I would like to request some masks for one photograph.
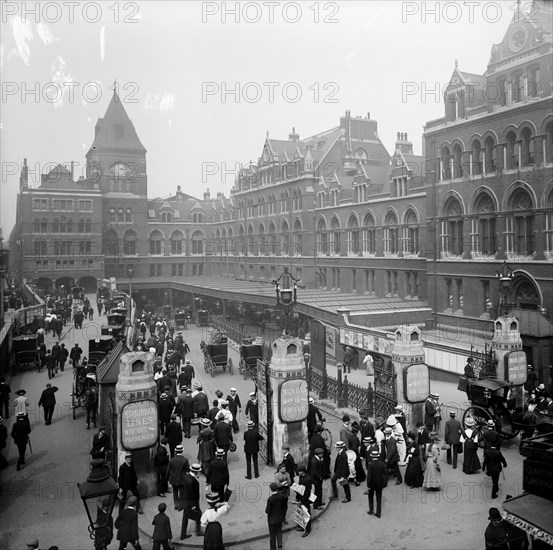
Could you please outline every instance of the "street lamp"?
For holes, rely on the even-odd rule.
[[[112,515],[118,491],[118,485],[110,475],[108,468],[103,459],[93,459],[90,464],[91,469],[86,481],[78,485],[81,497],[88,517],[89,523],[88,529],[90,536],[94,541],[94,545],[97,550],[105,549],[111,537],[111,531]],[[103,498],[107,498],[107,505],[98,510],[96,520],[92,519],[91,509],[94,503]]]
[[[498,279],[499,291],[501,295],[500,306],[500,315],[505,315],[507,312],[507,301],[509,294],[511,290],[513,279],[513,271],[511,267],[504,261],[503,263],[496,272],[496,275]]]
[[[284,270],[278,279],[271,281],[275,285],[276,299],[276,306],[282,308],[285,315],[285,333],[288,333],[289,319],[290,314],[293,310],[294,305],[297,303],[297,284],[299,280],[289,273],[289,268],[284,266]]]
[[[132,279],[134,275],[134,266],[132,265],[128,265],[127,268],[127,274],[129,278],[129,290],[130,306],[131,311],[132,309]]]

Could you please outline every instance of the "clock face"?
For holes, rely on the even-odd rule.
[[[509,47],[512,52],[519,52],[523,48],[526,41],[527,35],[527,30],[523,27],[517,27],[512,33],[509,40]]]
[[[112,167],[110,171],[116,179],[124,179],[129,175],[129,171],[128,167],[121,163],[118,163],[113,166]]]

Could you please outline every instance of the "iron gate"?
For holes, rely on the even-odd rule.
[[[379,416],[385,419],[394,412],[394,408],[397,402],[396,397],[396,388],[394,366],[391,360],[384,360],[380,357],[375,357],[374,366],[374,371],[375,377],[373,398],[374,408],[374,413],[375,417]]]

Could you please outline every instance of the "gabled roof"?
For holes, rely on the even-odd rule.
[[[71,173],[66,167],[61,164],[58,164],[46,174],[41,175],[41,184],[39,189],[57,190],[80,191],[88,191],[88,189],[79,183],[73,181]]]
[[[95,138],[90,150],[87,154],[97,150],[121,149],[135,152],[146,153],[146,150],[140,141],[133,125],[124,108],[121,100],[115,91],[103,118],[99,118],[95,127]]]
[[[117,342],[109,353],[96,368],[97,378],[99,384],[116,384],[119,376],[119,361],[122,354],[129,353],[129,350],[123,342]]]

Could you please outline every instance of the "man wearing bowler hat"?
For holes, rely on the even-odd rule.
[[[125,504],[125,500],[129,491],[136,497],[136,502],[138,513],[142,514],[143,512],[140,505],[139,492],[138,486],[139,482],[135,467],[132,461],[132,455],[130,452],[126,452],[124,461],[121,465],[119,469],[118,481],[120,492],[120,510],[122,510]]]
[[[218,494],[221,502],[224,502],[225,489],[230,480],[230,476],[227,462],[224,460],[225,452],[223,449],[218,448],[215,453],[215,457],[211,462],[209,466],[209,474],[211,487],[211,491]]]
[[[264,439],[255,428],[255,425],[253,421],[248,421],[247,426],[247,430],[244,434],[244,450],[246,458],[247,473],[245,477],[247,479],[251,479],[252,472],[251,469],[251,464],[253,460],[253,463],[255,479],[259,477],[258,459],[259,447],[259,441]]]
[[[322,494],[324,474],[325,471],[324,466],[324,450],[321,448],[316,448],[310,462],[310,472],[316,499],[314,503],[314,509],[320,509],[325,504],[322,500]]]
[[[44,410],[45,425],[49,425],[51,424],[56,402],[55,394],[58,390],[57,386],[53,386],[49,383],[46,383],[46,389],[42,393],[38,403],[38,407],[42,406]]]
[[[388,474],[385,464],[380,459],[380,453],[378,449],[373,449],[370,454],[370,461],[367,462],[367,479],[368,495],[369,509],[368,514],[371,515],[375,514],[377,518],[381,518],[381,511],[382,491],[386,484]],[[376,494],[376,515],[374,511],[374,497]]]
[[[432,432],[434,429],[434,419],[437,412],[437,403],[438,395],[434,393],[429,393],[424,405],[425,413],[425,422],[426,428],[428,432]]]
[[[505,527],[505,523],[498,508],[493,507],[489,509],[489,515],[488,519],[490,522],[485,532],[485,549],[509,550],[508,537]]]
[[[128,500],[127,507],[120,511],[119,515],[116,520],[114,526],[118,531],[117,538],[120,542],[119,550],[124,550],[129,543],[137,550],[142,550],[139,542],[138,523],[138,518],[136,509],[137,505],[137,497],[131,496]]]
[[[31,431],[29,422],[24,413],[20,412],[17,414],[16,421],[12,427],[11,435],[19,451],[19,457],[17,463],[18,472],[25,463],[25,457],[26,447],[29,440],[29,435]]]
[[[189,461],[183,454],[183,444],[178,444],[175,448],[175,456],[170,459],[166,476],[173,489],[174,509],[178,511],[182,510],[183,486],[184,488],[185,476],[189,469]]]
[[[450,409],[449,413],[450,419],[446,422],[445,427],[444,441],[448,447],[446,452],[447,462],[448,464],[452,464],[454,470],[457,468],[457,460],[459,451],[462,450],[461,435],[462,431],[460,422],[455,417],[455,411]]]

